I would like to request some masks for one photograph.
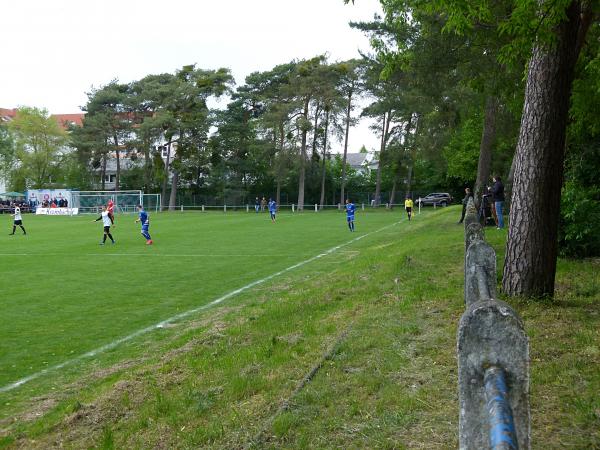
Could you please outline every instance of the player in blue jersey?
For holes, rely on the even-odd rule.
[[[268,203],[268,207],[270,214],[271,219],[273,223],[274,223],[276,219],[277,205],[276,201],[270,198]]]
[[[149,217],[148,213],[144,210],[142,205],[137,206],[139,212],[139,216],[135,223],[141,222],[142,226],[141,230],[141,234],[143,235],[146,240],[146,245],[152,245],[153,242],[149,233]]]
[[[348,200],[347,198],[345,208],[346,210],[348,226],[350,231],[353,232],[354,230],[354,222],[355,208],[356,210],[354,203],[351,202],[349,198]]]

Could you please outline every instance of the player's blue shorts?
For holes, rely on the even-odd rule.
[[[354,221],[354,215],[347,215],[347,221],[349,222]]]
[[[149,231],[149,224],[143,224],[141,230],[144,231]]]

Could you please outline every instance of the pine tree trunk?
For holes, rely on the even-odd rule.
[[[325,193],[326,171],[326,166],[327,150],[328,140],[327,142],[328,134],[328,128],[329,124],[330,110],[327,110],[325,121],[324,138],[323,147],[322,164],[321,171],[322,169],[321,178],[321,186],[320,205],[320,209],[322,209],[325,201]]]
[[[342,161],[342,175],[341,179],[340,200],[341,204],[345,202],[346,169],[347,156],[349,133],[350,123],[351,119],[352,103],[353,89],[350,89],[348,96],[348,101],[346,109],[345,133],[344,142],[344,147]],[[335,204],[335,198],[334,201]]]
[[[300,212],[303,210],[305,189],[306,152],[307,142],[307,130],[303,128],[301,136],[301,144],[300,167],[299,182],[298,203],[297,208]],[[308,118],[309,98],[305,99],[303,115],[306,124]]]
[[[166,197],[167,193],[167,189],[169,176],[170,154],[171,144],[171,140],[167,144],[167,155],[164,168],[165,172],[162,188],[161,195],[161,206],[160,210],[163,211],[167,203]]]
[[[492,158],[493,146],[496,136],[496,118],[498,107],[498,102],[496,98],[489,95],[486,99],[484,115],[484,121],[480,146],[480,152],[478,164],[477,177],[474,189],[474,196],[477,207],[479,204],[479,200],[483,192],[484,188],[489,182]]]
[[[394,177],[392,188],[389,199],[389,206],[391,210],[395,201],[395,197],[398,183],[399,182],[401,165],[398,165],[397,171],[395,176]]]
[[[387,140],[388,136],[389,128],[391,120],[391,112],[389,111],[384,113],[382,123],[382,134],[380,148],[379,160],[376,178],[376,182],[375,199],[374,205],[376,206],[380,205],[381,184],[382,172]]]
[[[150,145],[147,141],[143,143],[144,147],[144,184],[145,192],[150,192],[151,167],[151,162],[149,145]]]
[[[519,139],[517,144],[514,183],[511,203],[509,231],[503,278],[503,289],[508,295],[538,297],[553,295],[557,255],[557,239],[567,122],[571,88],[578,54],[589,25],[586,14],[581,15],[581,2],[572,2],[566,11],[566,20],[556,27],[556,45],[551,47],[539,43],[534,46],[530,62]]]
[[[104,191],[105,189],[105,179],[107,162],[107,158],[108,154],[104,153],[102,157],[101,176],[101,190]]]
[[[120,154],[118,140],[116,133],[113,135],[116,157],[116,168],[115,185],[114,190],[117,191],[119,190],[120,182]]]
[[[174,211],[176,206],[176,200],[178,185],[178,178],[179,174],[177,170],[173,170],[173,174],[171,188],[169,203],[169,209],[170,211]]]
[[[412,162],[411,160],[411,165],[408,166],[407,171],[407,184],[405,196],[407,197],[411,197],[412,199],[412,194],[411,190],[412,186],[412,173],[413,171]]]

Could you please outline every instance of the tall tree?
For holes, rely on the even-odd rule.
[[[68,140],[67,133],[61,128],[56,120],[50,116],[45,109],[23,107],[18,109],[16,116],[9,124],[9,129],[15,138],[16,157],[18,161],[19,169],[28,186],[35,188],[42,188],[51,182],[51,177],[60,159],[60,152],[66,147]]]
[[[297,121],[297,126],[300,133],[299,177],[298,186],[298,210],[302,211],[304,207],[305,197],[305,187],[307,152],[307,135],[312,127],[309,116],[311,101],[315,99],[319,87],[322,80],[320,76],[323,72],[318,69],[326,61],[322,55],[309,60],[298,62],[295,72],[291,75],[289,88],[291,92],[295,92],[297,101],[300,107],[300,115]]]
[[[346,167],[350,127],[353,122],[352,116],[352,112],[354,108],[354,103],[357,97],[361,93],[363,86],[364,66],[360,60],[353,59],[340,64],[340,70],[342,70],[342,75],[338,89],[343,96],[346,102],[345,115],[345,125],[342,164],[342,171],[340,193],[340,202],[344,204],[346,195],[345,193],[346,183]]]
[[[517,150],[508,239],[503,278],[503,289],[508,295],[541,296],[553,295],[558,249],[558,229],[561,189],[563,178],[566,130],[570,97],[576,63],[587,32],[594,17],[590,2],[572,1],[565,5],[561,3],[541,2],[542,10],[549,9],[559,18],[551,30],[550,40],[540,36],[534,46],[529,64],[524,106]]]
[[[87,112],[85,125],[92,126],[96,131],[94,141],[104,141],[110,152],[104,152],[103,167],[105,168],[108,157],[114,156],[116,163],[115,185],[114,190],[120,190],[121,162],[121,157],[128,152],[129,147],[128,142],[133,139],[132,128],[134,118],[127,106],[127,97],[129,93],[129,85],[120,83],[115,79],[108,84],[98,89],[93,89],[88,95],[88,101],[83,110]]]

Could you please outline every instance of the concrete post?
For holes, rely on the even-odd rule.
[[[481,300],[487,300],[496,297],[496,255],[494,249],[484,241],[478,240],[470,244],[466,253],[465,264],[465,289],[464,293],[465,299],[465,304],[468,306]]]
[[[248,214],[249,210],[249,206],[247,203],[246,207],[246,211]]]
[[[295,205],[293,204],[292,203],[291,208],[292,212],[295,212]]]
[[[227,207],[225,203],[223,208],[224,214],[227,210]]]
[[[366,210],[365,209],[365,204],[363,203],[362,202],[361,207],[362,211]]]
[[[484,231],[482,226],[477,222],[471,223],[465,227],[465,252],[467,251],[471,243],[479,240],[482,241],[484,240]]]
[[[491,447],[491,430],[488,424],[493,417],[488,414],[485,383],[486,374],[489,381],[491,368],[501,368],[506,382],[505,397],[512,414],[518,442],[518,448],[528,450],[530,446],[529,375],[529,351],[528,340],[521,321],[515,311],[506,303],[495,300],[484,300],[471,304],[461,318],[458,331],[457,348],[458,355],[459,401],[460,410],[459,423],[459,446],[460,450],[499,449],[509,449],[514,447]]]
[[[468,226],[474,223],[479,223],[477,212],[473,198],[469,198],[467,205],[465,217],[464,222],[465,230],[466,230]]]
[[[184,211],[184,207],[183,203],[180,207],[180,211],[183,212]]]
[[[318,212],[318,204],[314,204],[314,211],[317,212]]]

